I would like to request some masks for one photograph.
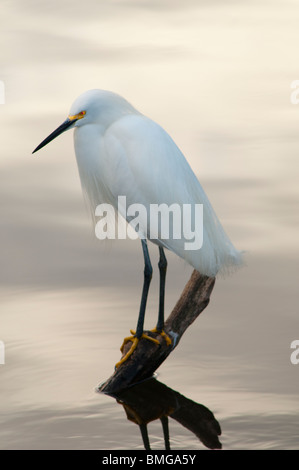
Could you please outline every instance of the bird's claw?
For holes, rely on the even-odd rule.
[[[127,360],[132,354],[136,348],[138,344],[140,339],[143,338],[151,341],[156,344],[160,344],[158,340],[149,336],[148,334],[143,333],[140,338],[136,338],[136,333],[134,330],[130,330],[132,336],[127,336],[129,337],[124,338],[121,348],[120,349],[122,353],[123,351],[125,346],[128,342],[132,342],[132,345],[129,350],[125,355],[115,366],[115,368],[117,368]]]
[[[139,339],[144,338],[149,340],[157,344],[160,344],[158,340],[149,336],[144,333],[142,334],[140,338],[138,338],[136,337],[136,333],[134,330],[130,330],[132,336],[131,336],[124,338],[121,348],[120,349],[122,353],[126,344],[131,341],[132,342],[137,339],[139,342]]]
[[[172,344],[172,340],[169,336],[162,328],[162,330],[158,330],[156,327],[152,330],[150,330],[151,332],[156,333],[157,333],[164,338],[167,344],[167,346],[170,346]]]
[[[160,342],[156,339],[144,333],[142,334],[140,338],[136,338],[136,333],[134,330],[130,330],[131,334],[132,335],[125,338],[124,338],[120,351],[123,352],[125,346],[128,342],[132,342],[132,345],[129,350],[115,366],[115,368],[117,368],[122,364],[127,361],[127,360],[132,354],[136,348],[138,344],[140,339],[143,338],[148,340],[156,344],[160,344]],[[173,343],[171,339],[163,329],[161,331],[156,328],[155,328],[150,332],[156,333],[163,337],[167,344],[167,346],[169,346]]]

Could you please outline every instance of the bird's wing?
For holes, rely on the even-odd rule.
[[[166,131],[153,121],[139,114],[132,114],[121,118],[106,130],[103,139],[102,154],[104,158],[103,171],[103,180],[109,184],[109,189],[114,198],[115,207],[118,196],[126,196],[126,205],[141,204],[150,212],[149,208],[150,204],[182,205],[189,204],[193,207],[197,204],[203,204],[203,247],[194,251],[187,251],[183,230],[181,238],[162,239],[158,236],[158,242],[173,251],[197,269],[203,274],[215,275],[220,269],[224,270],[230,266],[240,264],[241,260],[240,256],[233,246],[223,229],[203,189],[182,153]],[[149,237],[149,229],[152,222],[147,219],[147,226],[144,230],[145,235]]]
[[[156,123],[141,115],[129,115],[115,122],[106,132],[104,137],[107,168],[110,185],[110,190],[116,195],[126,195],[129,204],[137,203],[158,204],[186,203],[195,202],[201,203],[205,196],[204,192],[184,156],[169,135]]]

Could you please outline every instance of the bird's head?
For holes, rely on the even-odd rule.
[[[108,91],[100,90],[94,89],[96,90],[90,90],[82,94],[76,99],[72,105],[67,119],[45,139],[40,143],[32,153],[35,153],[61,134],[70,129],[83,126],[87,124],[100,124],[104,127],[108,127],[111,123],[122,115],[136,112],[136,110],[125,100],[118,95]]]

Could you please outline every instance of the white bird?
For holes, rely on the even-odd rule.
[[[124,362],[133,352],[142,336],[157,342],[149,336],[144,335],[143,330],[145,312],[148,292],[152,275],[152,269],[146,240],[149,239],[159,246],[160,293],[158,321],[154,331],[159,332],[170,345],[171,340],[164,332],[164,300],[166,269],[167,265],[164,248],[169,249],[185,260],[203,275],[214,276],[219,272],[224,272],[242,263],[242,255],[234,247],[222,227],[203,189],[181,151],[163,128],[136,110],[130,103],[120,96],[109,91],[99,90],[89,90],[78,97],[72,105],[67,119],[36,148],[33,153],[37,151],[65,131],[74,128],[74,147],[83,191],[87,197],[93,215],[97,206],[103,203],[110,204],[118,210],[118,196],[126,196],[127,205],[142,204],[147,210],[147,215],[139,220],[138,233],[141,239],[145,264],[143,289],[139,314],[136,330],[125,342],[131,340],[133,346],[117,366]],[[182,208],[188,203],[192,209],[197,204],[203,205],[203,243],[199,249],[186,249],[185,243],[190,241],[181,229],[181,237],[172,236],[161,238],[161,230],[149,220],[148,215],[152,204],[166,204],[168,208],[175,204]],[[129,223],[133,218],[121,211]]]

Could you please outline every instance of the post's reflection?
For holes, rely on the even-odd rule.
[[[148,423],[158,419],[161,421],[164,438],[165,447],[166,451],[170,449],[170,444],[168,418],[170,417],[192,432],[207,448],[214,449],[221,449],[222,446],[218,438],[221,433],[221,429],[219,424],[210,410],[201,404],[195,402],[187,398],[153,378],[137,384],[112,396],[124,407],[128,419],[138,425],[140,429],[145,450],[150,450],[150,443],[147,428]]]

